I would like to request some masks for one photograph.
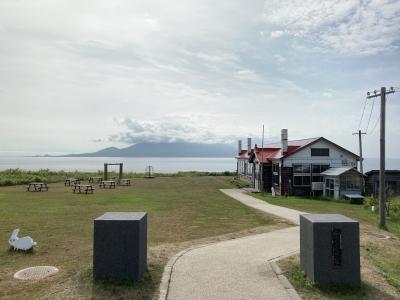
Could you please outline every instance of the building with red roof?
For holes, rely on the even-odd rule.
[[[255,145],[252,147],[250,138],[246,150],[241,149],[241,142],[240,141],[237,158],[237,173],[240,178],[249,181],[252,188],[257,191],[271,191],[271,187],[279,195],[310,195],[310,193],[324,193],[324,176],[320,174],[331,168],[350,167],[356,169],[359,156],[323,137],[312,138],[297,140],[288,140],[287,129],[282,129],[280,143],[269,144],[262,147]]]

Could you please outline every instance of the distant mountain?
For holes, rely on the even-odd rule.
[[[140,143],[124,148],[109,147],[92,153],[61,155],[64,157],[234,157],[236,154],[236,149],[233,145],[225,144],[211,144],[189,143]]]

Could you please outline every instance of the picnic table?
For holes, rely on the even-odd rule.
[[[80,179],[73,178],[69,178],[65,180],[64,185],[66,186],[68,186],[66,185],[71,186],[71,184],[80,184],[81,179],[80,181]]]
[[[84,194],[92,193],[93,195],[94,190],[93,186],[89,184],[78,184],[74,185],[73,193],[86,193]]]
[[[111,188],[115,189],[116,187],[116,182],[113,180],[109,180],[105,181],[103,180],[99,185],[100,188],[107,188],[111,189]]]
[[[103,178],[101,177],[90,177],[89,179],[89,183],[93,183],[97,182],[95,183],[99,183],[101,182]]]
[[[118,179],[117,184],[121,186],[130,186],[131,184],[131,179]]]
[[[48,191],[48,187],[46,183],[40,182],[31,182],[33,183],[29,183],[27,187],[27,191],[38,192],[40,192],[45,189],[47,191]]]

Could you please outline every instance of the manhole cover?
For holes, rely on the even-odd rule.
[[[372,232],[368,232],[368,235],[375,237],[379,239],[390,239],[390,236],[378,233]]]
[[[35,266],[37,267],[32,267],[24,269],[19,271],[14,274],[14,278],[24,280],[37,280],[42,279],[55,274],[59,271],[56,267],[50,266]]]

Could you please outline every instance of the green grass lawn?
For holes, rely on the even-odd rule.
[[[328,199],[312,198],[289,196],[291,197],[273,197],[270,195],[255,194],[258,198],[266,201],[270,203],[312,213],[339,213],[355,219],[361,223],[373,226],[377,226],[379,222],[379,216],[378,211],[372,213],[370,209],[365,207],[362,205],[352,205],[345,201],[335,201]],[[387,220],[387,230],[396,235],[400,236],[400,218],[396,217],[389,217]]]
[[[134,179],[132,187],[119,187],[115,190],[102,190],[97,187],[93,195],[72,194],[72,187],[64,187],[62,183],[49,184],[49,192],[25,192],[25,186],[0,187],[0,298],[45,298],[49,299],[60,298],[113,298],[150,299],[156,297],[163,267],[170,256],[176,252],[195,243],[212,241],[213,237],[220,238],[233,233],[246,234],[258,228],[265,231],[275,226],[288,226],[259,211],[245,206],[221,193],[218,189],[232,187],[229,177],[164,177],[152,179]],[[92,249],[93,219],[108,211],[148,211],[148,222],[149,270],[140,282],[133,284],[128,283],[92,282]],[[13,274],[20,269],[37,265],[50,265],[58,267],[61,271],[57,275],[38,282],[24,282],[13,279]],[[17,227],[21,229],[20,236],[30,235],[38,244],[32,253],[20,253],[9,249],[8,240],[12,230]]]
[[[327,199],[316,199],[300,197],[273,197],[270,195],[257,194],[256,197],[269,203],[299,210],[311,213],[336,213],[345,215],[360,222],[361,240],[361,251],[362,259],[365,260],[365,269],[369,262],[382,273],[378,275],[385,278],[387,282],[400,292],[400,221],[398,217],[389,217],[387,220],[387,231],[383,230],[378,227],[379,222],[378,213],[372,213],[370,209],[362,205],[356,205],[343,201],[335,201]],[[355,293],[354,297],[340,295],[333,290],[325,289],[317,289],[324,298],[342,298],[342,296],[347,299],[365,299],[364,290]],[[294,280],[292,283],[301,290],[306,291],[315,290],[315,286],[310,290],[310,284],[303,280]],[[392,238],[388,240],[379,240],[367,234],[370,232],[376,232],[385,234],[389,234]],[[298,265],[290,262],[291,270],[289,276],[293,279],[301,279],[301,277],[296,275],[299,271]],[[350,293],[355,292],[350,289]],[[379,297],[383,296],[379,293]]]

